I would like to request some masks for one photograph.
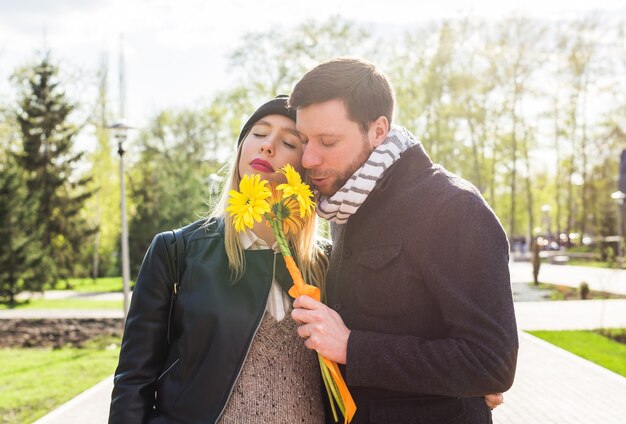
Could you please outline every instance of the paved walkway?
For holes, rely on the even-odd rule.
[[[113,376],[110,376],[102,381],[51,412],[36,422],[38,424],[106,424],[108,420],[109,407],[111,398],[111,393],[113,385]]]
[[[520,336],[520,348],[516,376],[513,387],[505,395],[505,403],[494,411],[494,424],[618,424],[626,422],[626,378],[625,378],[523,332]]]
[[[559,301],[517,302],[515,305],[518,329],[523,330],[564,330],[610,328],[626,328],[626,299],[614,299],[612,300]]]
[[[505,403],[494,411],[494,424],[545,424],[553,423],[618,424],[626,422],[626,378],[620,376],[530,335],[526,333],[520,333],[520,348],[515,382],[510,391],[505,394]],[[591,301],[532,302],[517,302],[515,306],[519,330],[542,329],[587,329],[601,327],[626,327],[626,300],[595,300]],[[108,378],[70,401],[37,422],[39,424],[61,424],[106,423],[113,378]],[[542,265],[541,281],[556,282],[577,287],[584,278],[593,289],[626,294],[626,271],[597,270],[591,268],[550,265]],[[532,269],[529,265],[512,263],[511,268],[513,286],[532,280]],[[94,313],[110,313],[114,311],[90,311]],[[0,318],[8,311],[0,311]]]
[[[22,309],[24,308],[0,310],[0,319],[42,319],[46,318],[51,319],[80,318],[88,319],[91,318],[123,318],[123,311],[121,309]],[[22,293],[18,296],[18,300],[22,300],[31,298],[36,299],[59,300],[57,299],[80,299],[88,301],[99,301],[104,300],[108,301],[123,300],[123,294],[120,292],[108,293],[98,293],[80,292],[68,290],[53,290],[42,293],[32,293],[26,292]]]
[[[123,300],[123,292],[82,292],[71,290],[49,290],[42,292],[22,292],[16,296],[16,300],[39,299],[55,300],[62,299],[70,299],[93,300],[110,301]],[[132,297],[132,292],[130,292],[130,296]]]
[[[123,318],[123,311],[115,309],[29,309],[11,309],[9,310],[0,310],[0,319],[53,319],[86,318]]]

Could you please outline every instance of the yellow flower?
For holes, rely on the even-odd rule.
[[[300,174],[290,165],[288,164],[278,171],[286,176],[287,180],[287,184],[281,184],[276,188],[283,192],[283,198],[288,198],[292,196],[296,199],[299,205],[300,216],[304,218],[308,216],[315,207],[313,200],[313,194],[310,188],[307,184],[302,182]]]
[[[244,231],[245,227],[252,228],[255,221],[260,222],[264,214],[270,212],[270,205],[266,199],[272,195],[265,180],[261,180],[259,175],[244,175],[239,185],[239,192],[231,189],[229,193],[230,197],[228,201],[229,205],[226,209],[234,219],[235,230],[238,232]]]
[[[280,215],[281,220],[285,234],[296,234],[304,225],[304,220],[299,213],[299,205],[296,199],[292,197],[282,198],[282,194],[276,189],[278,188],[271,184],[272,197],[270,201],[271,215],[272,219],[276,219]]]

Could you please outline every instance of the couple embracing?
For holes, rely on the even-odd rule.
[[[355,58],[338,58],[318,65],[303,76],[289,97],[280,96],[260,106],[243,126],[222,198],[211,216],[182,228],[184,247],[183,273],[172,314],[172,260],[165,234],[157,234],[147,252],[139,272],[125,328],[108,423],[325,423],[333,420],[315,352],[338,365],[357,408],[352,423],[492,423],[491,410],[502,402],[502,393],[513,384],[518,346],[508,266],[508,241],[498,220],[475,186],[432,162],[421,143],[406,129],[393,125],[394,91],[386,76],[372,64]],[[285,183],[284,166],[289,164],[316,190],[316,214],[302,219],[301,228],[286,235],[304,280],[320,288],[321,302],[304,294],[293,299],[287,294],[292,284],[275,235],[263,217],[238,233],[228,210],[229,192],[238,188],[243,178],[257,176],[273,184]],[[316,236],[319,218],[331,221],[332,244]]]

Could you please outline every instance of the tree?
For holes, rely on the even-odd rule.
[[[86,200],[92,194],[84,188],[89,178],[79,176],[74,170],[82,154],[73,152],[74,139],[78,130],[76,126],[69,122],[70,115],[75,108],[66,97],[59,80],[59,69],[51,62],[49,52],[33,65],[22,70],[17,76],[19,85],[20,97],[17,113],[17,118],[21,131],[21,150],[17,154],[18,163],[25,170],[28,192],[28,198],[33,200],[35,207],[33,214],[37,222],[42,224],[40,238],[41,244],[54,263],[49,279],[54,284],[59,277],[70,277],[81,261],[81,246],[92,231],[86,224],[79,214]]]
[[[306,71],[320,62],[340,55],[354,55],[373,56],[378,47],[366,28],[334,15],[324,22],[309,20],[293,29],[273,28],[264,32],[252,32],[245,34],[240,45],[230,56],[232,67],[240,77],[241,85],[248,88],[248,96],[256,103],[278,94],[289,94],[293,86]]]
[[[93,240],[91,275],[95,278],[99,276],[119,275],[119,267],[117,267],[116,255],[119,250],[119,237],[121,225],[120,206],[120,190],[118,164],[110,140],[110,134],[111,130],[107,128],[110,123],[108,112],[107,67],[104,59],[98,73],[98,95],[91,123],[94,129],[96,148],[88,157],[93,178],[88,185],[89,191],[93,191],[93,196],[86,201],[83,214],[89,225],[95,229]]]
[[[148,128],[139,135],[139,159],[132,169],[129,180],[130,196],[135,207],[129,225],[129,244],[131,255],[131,268],[133,273],[137,272],[143,255],[155,233],[179,227],[196,220],[207,214],[210,197],[208,176],[217,172],[224,166],[218,155],[219,151],[234,151],[236,136],[231,133],[230,115],[223,109],[225,104],[220,101],[207,108],[196,110],[173,110],[163,111],[154,118]]]
[[[3,148],[2,159],[0,163],[0,241],[0,298],[6,298],[11,304],[15,302],[15,296],[23,290],[38,291],[42,289],[46,274],[50,270],[51,264],[40,244],[38,236],[41,226],[34,218],[35,201],[28,196],[24,171],[18,165],[10,147],[11,137],[7,135],[9,124],[0,121],[0,144]]]
[[[509,171],[509,235],[514,236],[517,232],[516,228],[518,195],[519,162],[526,163],[526,169],[530,168],[529,162],[530,139],[526,135],[531,133],[523,107],[526,99],[530,93],[529,86],[531,77],[540,67],[540,57],[534,53],[535,46],[540,42],[543,35],[543,28],[524,18],[511,18],[503,21],[499,26],[493,48],[494,53],[492,59],[499,64],[499,76],[498,81],[501,85],[503,115],[501,128],[506,131],[502,137],[503,148],[507,156],[507,167]],[[532,235],[532,197],[527,193],[527,220],[528,224],[527,231],[528,235]],[[527,171],[526,179],[531,178]],[[528,179],[527,187],[531,186]]]
[[[588,107],[589,99],[592,89],[592,82],[596,77],[593,67],[594,57],[597,53],[598,46],[596,40],[598,25],[595,18],[589,18],[572,23],[562,35],[559,41],[559,46],[565,56],[561,77],[565,76],[567,93],[568,97],[567,102],[565,122],[563,126],[565,130],[565,139],[569,141],[570,153],[567,162],[567,179],[566,210],[567,214],[565,231],[568,236],[576,229],[583,235],[586,231],[588,196],[588,180],[590,148]],[[575,184],[575,179],[580,179],[580,194]],[[575,213],[578,208],[579,214]]]

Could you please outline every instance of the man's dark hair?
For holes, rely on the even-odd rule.
[[[367,131],[370,124],[381,116],[385,116],[391,125],[395,100],[393,89],[385,75],[372,64],[361,59],[341,57],[320,64],[306,73],[295,86],[289,100],[290,106],[296,109],[336,99],[343,101],[350,119],[358,124],[363,132]]]

